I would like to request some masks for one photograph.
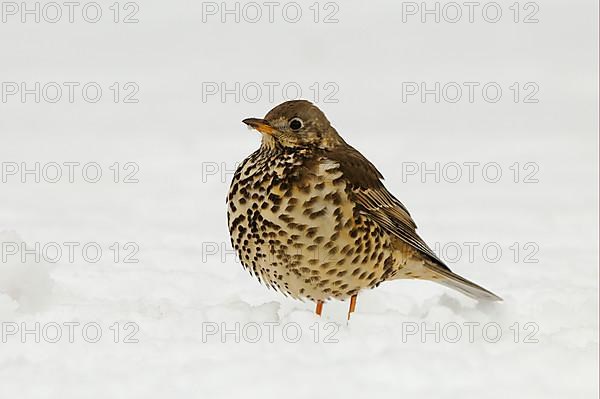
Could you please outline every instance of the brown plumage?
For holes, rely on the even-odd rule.
[[[246,124],[262,133],[262,145],[239,166],[232,181],[228,197],[228,222],[232,243],[246,269],[266,285],[294,298],[311,300],[317,303],[317,314],[321,312],[323,302],[332,298],[342,300],[352,297],[350,314],[354,309],[357,294],[361,289],[377,287],[383,281],[402,278],[426,279],[443,284],[476,299],[501,300],[498,296],[452,272],[416,233],[416,226],[405,206],[384,187],[381,173],[359,152],[344,141],[319,109],[308,101],[298,100],[283,103],[271,110],[264,119],[245,119]]]

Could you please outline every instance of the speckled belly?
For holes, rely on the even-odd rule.
[[[230,197],[229,224],[233,245],[246,269],[266,284],[292,297],[312,300],[343,299],[355,294],[362,289],[376,286],[383,281],[392,278],[405,261],[394,248],[391,239],[379,226],[361,214],[347,197],[345,184],[335,163],[319,163],[308,177],[290,184],[272,184],[273,176],[256,174],[256,169],[247,178],[244,169],[232,184],[232,190],[242,192]],[[244,180],[253,177],[253,185],[245,184]]]

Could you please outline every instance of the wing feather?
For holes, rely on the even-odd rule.
[[[439,266],[445,269],[450,270],[416,232],[417,226],[405,206],[386,189],[382,182],[383,176],[362,154],[350,146],[344,146],[344,148],[330,152],[327,157],[338,163],[339,167],[348,183],[354,200],[359,206],[362,213],[377,223],[388,233],[398,238],[417,250]]]

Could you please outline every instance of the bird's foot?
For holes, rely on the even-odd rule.
[[[319,316],[321,316],[323,307],[323,302],[321,301],[317,301],[315,313]]]
[[[356,308],[357,294],[356,294],[351,297],[349,309],[348,314],[348,320],[350,320],[351,314],[354,313]]]

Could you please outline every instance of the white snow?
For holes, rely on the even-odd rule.
[[[4,246],[0,266],[0,397],[40,398],[279,397],[380,397],[593,398],[598,396],[598,215],[597,2],[539,2],[538,24],[512,23],[511,1],[499,1],[504,13],[501,22],[420,23],[418,15],[402,24],[402,1],[339,2],[338,24],[312,23],[311,2],[301,2],[304,13],[301,22],[221,23],[218,14],[202,23],[202,1],[139,2],[138,24],[112,24],[111,2],[101,1],[104,13],[100,23],[21,23],[13,15],[0,24],[1,82],[82,82],[99,82],[104,94],[96,105],[82,100],[35,103],[30,95],[23,104],[17,95],[0,104],[0,161],[7,181],[0,180],[0,243]],[[260,139],[239,122],[246,117],[260,117],[282,100],[279,88],[271,102],[265,90],[257,102],[214,95],[203,101],[203,82],[233,83],[298,82],[306,99],[315,100],[311,85],[319,82],[321,107],[340,133],[379,167],[389,188],[410,210],[424,239],[452,254],[458,245],[463,255],[449,267],[505,298],[502,304],[480,304],[432,282],[394,281],[359,296],[357,310],[349,324],[345,322],[346,303],[326,303],[322,319],[315,318],[313,304],[293,301],[258,284],[232,256],[225,219],[225,197],[235,164],[257,148]],[[501,101],[420,102],[417,97],[402,103],[402,82],[498,82],[504,91]],[[405,173],[423,162],[427,168],[451,163],[480,162],[472,184],[465,176],[457,183]],[[38,161],[42,167],[59,163],[64,177],[56,184],[21,173],[23,166],[32,169]],[[138,83],[138,104],[113,103],[111,84]],[[512,83],[536,82],[538,104],[513,103]],[[99,183],[88,183],[80,176],[83,165],[94,162],[103,170]],[[497,184],[485,181],[480,168],[492,162],[499,164],[503,176]],[[21,242],[46,254],[37,262],[33,253],[8,255],[6,249]],[[327,81],[337,84],[336,103],[323,103]],[[530,170],[525,163],[537,165],[536,182],[523,183]],[[502,248],[500,257],[481,252],[485,244]],[[73,183],[68,182],[66,162],[77,162]],[[140,167],[134,184],[123,182],[136,165]],[[63,251],[59,261],[52,262],[55,247]],[[98,245],[102,250],[99,261],[91,263]],[[518,182],[514,183],[514,162],[519,162]],[[468,245],[474,245],[473,260],[468,257]],[[329,13],[322,2],[320,18]],[[115,184],[114,162],[120,172]],[[17,165],[16,176],[6,172]]]
[[[10,256],[10,252],[16,255],[33,249],[27,247],[20,237],[13,232],[0,232],[0,241],[3,245],[2,252],[4,256],[0,276],[0,309],[6,309],[7,314],[1,313],[3,321],[6,315],[10,315],[16,308],[26,311],[38,311],[43,309],[45,303],[51,295],[52,287],[52,281],[49,275],[49,267],[41,261],[36,262],[34,256],[29,255],[24,259],[20,256]]]

